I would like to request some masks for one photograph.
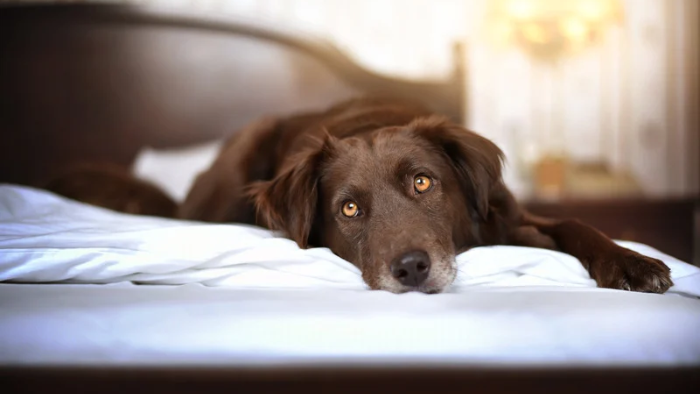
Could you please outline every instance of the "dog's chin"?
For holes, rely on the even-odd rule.
[[[411,287],[398,284],[395,286],[391,286],[381,287],[377,289],[380,290],[388,291],[395,294],[400,294],[412,292],[418,292],[426,294],[438,294],[444,292],[449,286],[440,287],[436,286],[425,286]]]
[[[422,284],[416,287],[402,285],[402,284],[392,277],[388,275],[384,277],[380,278],[379,282],[376,287],[372,286],[374,290],[382,290],[397,294],[412,292],[418,292],[426,294],[438,294],[447,291],[455,279],[457,270],[453,267],[446,269],[434,274],[432,272],[428,279]]]

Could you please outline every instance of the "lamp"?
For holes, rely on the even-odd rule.
[[[538,86],[538,96],[547,97],[550,108],[535,118],[540,138],[536,148],[529,142],[518,143],[519,149],[517,156],[521,162],[521,176],[529,178],[535,195],[541,198],[561,198],[565,193],[575,164],[569,160],[564,139],[562,118],[564,105],[560,96],[562,73],[562,59],[600,41],[608,28],[622,20],[622,5],[620,0],[488,0],[486,11],[487,32],[498,44],[517,47],[541,62],[542,66],[548,71],[545,75],[549,82]]]
[[[524,48],[531,54],[540,59],[552,59],[568,53],[572,53],[600,39],[608,26],[620,21],[622,17],[622,6],[619,0],[490,0],[488,4],[487,13],[488,25],[493,37],[500,43],[511,44]]]

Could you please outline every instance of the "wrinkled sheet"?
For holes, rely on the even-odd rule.
[[[0,345],[0,364],[169,365],[173,364],[276,365],[293,363],[380,364],[580,365],[700,365],[700,270],[644,245],[620,242],[625,246],[664,260],[671,268],[675,286],[663,296],[597,288],[576,259],[565,254],[539,249],[503,246],[475,248],[458,256],[459,275],[447,294],[429,295],[413,293],[399,295],[367,290],[356,267],[322,248],[303,250],[273,232],[250,226],[211,224],[126,215],[74,202],[32,188],[4,185],[0,187],[0,281]],[[43,283],[47,284],[11,284],[6,281]]]
[[[252,226],[212,224],[122,214],[76,202],[36,189],[8,185],[0,187],[0,281],[37,282],[110,283],[128,281],[143,284],[179,284],[198,283],[208,286],[225,286],[265,288],[333,288],[366,289],[357,267],[330,252],[327,248],[301,249],[293,242],[270,231]],[[521,286],[544,285],[576,287],[595,287],[595,283],[576,258],[562,253],[540,249],[508,246],[474,248],[458,256],[458,275],[451,292],[472,286]],[[675,285],[670,291],[700,296],[700,269],[644,245],[626,242],[622,245],[663,260],[671,267]]]

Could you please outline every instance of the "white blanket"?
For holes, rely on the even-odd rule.
[[[567,365],[700,365],[700,299],[700,270],[646,246],[627,242],[623,245],[662,259],[671,267],[675,286],[665,295],[598,289],[576,259],[564,254],[539,249],[508,247],[477,248],[458,256],[459,276],[448,294],[429,295],[414,293],[396,295],[381,291],[367,291],[357,268],[324,249],[301,250],[292,242],[258,227],[219,225],[125,215],[73,202],[39,190],[8,185],[0,187],[0,280],[18,282],[74,282],[83,284],[0,284],[0,364],[161,365],[165,364],[278,365],[287,363],[392,364]]]
[[[68,200],[43,191],[24,187],[6,185],[0,187],[0,281],[29,282],[111,283],[127,281],[145,284],[176,284],[199,283],[209,286],[225,286],[267,288],[329,287],[355,289],[365,288],[358,269],[325,248],[299,249],[295,243],[266,230],[252,226],[211,224],[122,214]],[[505,246],[475,248],[457,257],[459,273],[451,291],[458,292],[468,286],[523,286],[542,285],[584,287],[595,287],[595,283],[577,260],[566,254],[541,249]],[[619,242],[625,246],[663,260],[671,269],[675,285],[669,292],[700,296],[700,269],[673,258],[645,245],[628,242]]]

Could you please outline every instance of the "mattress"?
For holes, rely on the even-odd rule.
[[[191,365],[387,364],[520,366],[525,365],[569,366],[592,365],[700,365],[700,270],[648,246],[618,241],[624,246],[663,260],[671,269],[675,285],[665,295],[647,294],[597,288],[576,258],[557,252],[531,248],[504,246],[474,248],[457,257],[459,272],[453,287],[441,295],[410,293],[399,295],[367,289],[357,268],[323,248],[304,250],[275,232],[252,226],[212,224],[122,214],[64,199],[48,192],[14,185],[1,185],[0,196],[0,363],[9,365]]]

